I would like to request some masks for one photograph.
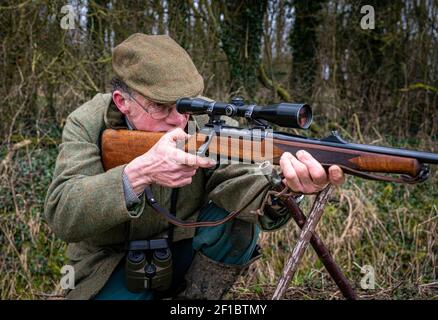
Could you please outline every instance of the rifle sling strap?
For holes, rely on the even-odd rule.
[[[176,216],[176,212],[178,196],[179,188],[175,188],[177,189],[172,189],[171,198],[170,214],[173,216]],[[173,243],[174,229],[174,225],[172,224],[169,225],[168,236],[168,240],[171,245]]]
[[[189,228],[198,227],[211,227],[220,225],[232,219],[241,213],[246,207],[253,202],[264,188],[258,192],[256,192],[252,198],[243,206],[237,210],[230,213],[224,218],[219,220],[211,221],[193,222],[189,222],[182,220],[174,215],[173,215],[167,210],[158,204],[158,203],[153,195],[151,188],[148,185],[145,189],[145,195],[148,202],[154,210],[158,213],[170,223],[177,226],[182,227],[191,227]]]
[[[366,179],[381,181],[399,183],[403,183],[412,184],[422,182],[428,178],[430,171],[428,165],[422,164],[421,168],[418,174],[414,177],[407,175],[400,175],[400,177],[395,177],[387,176],[379,174],[373,174],[356,170],[349,167],[337,164],[344,172]],[[333,164],[322,163],[323,167],[328,168]]]
[[[184,221],[176,217],[176,208],[172,208],[172,213],[160,206],[153,195],[151,188],[148,185],[145,189],[146,198],[148,202],[156,212],[160,214],[171,224],[181,227],[211,227],[220,225],[232,219],[238,215],[262,192],[264,188],[258,192],[256,192],[252,198],[243,206],[237,210],[232,212],[222,219],[214,221],[190,222]],[[395,177],[380,175],[363,172],[341,165],[337,165],[346,172],[363,178],[374,180],[399,183],[406,183],[411,184],[421,182],[427,179],[429,172],[429,167],[423,164],[419,173],[417,176],[413,177],[405,175],[401,175],[399,178]],[[322,164],[327,169],[331,164]]]

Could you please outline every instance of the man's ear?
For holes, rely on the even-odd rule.
[[[125,115],[128,115],[130,112],[129,106],[127,104],[127,100],[120,90],[115,90],[112,94],[112,98],[119,111]]]

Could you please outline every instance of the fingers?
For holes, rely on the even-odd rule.
[[[332,184],[336,185],[340,185],[344,183],[345,181],[345,177],[344,173],[340,167],[336,165],[331,165],[333,166],[329,167],[329,179]]]
[[[324,185],[328,183],[329,182],[325,171],[321,164],[310,154],[304,150],[301,150],[297,152],[297,157],[301,162],[305,164],[313,182],[317,185]]]
[[[303,193],[314,193],[322,190],[328,183],[329,179],[322,165],[307,152],[303,150],[300,150],[295,158],[291,153],[284,153],[279,161],[285,178],[285,182],[293,191]],[[342,184],[343,174],[339,167],[333,169],[333,179],[336,184]]]
[[[170,131],[163,136],[170,141],[174,142],[187,139],[190,137],[185,131],[180,128],[173,129],[175,130]]]
[[[176,128],[163,136],[166,141],[172,142],[172,145],[168,145],[164,144],[161,152],[165,155],[166,159],[176,163],[192,167],[196,167],[209,168],[215,165],[215,162],[212,160],[207,158],[201,157],[185,152],[179,148],[175,148],[175,142],[188,139],[190,136],[180,128]]]
[[[282,181],[292,190],[298,192],[303,189],[303,185],[301,183],[300,179],[299,179],[293,166],[292,165],[291,159],[293,158],[293,155],[287,152],[281,156],[280,163],[281,168],[286,181]]]
[[[180,181],[190,179],[196,174],[196,170],[192,171],[194,172],[180,172],[175,174],[174,176],[174,180],[176,181]]]
[[[215,164],[214,161],[208,158],[201,157],[188,153],[185,152],[179,149],[174,149],[173,151],[172,160],[179,164],[183,164],[187,166],[196,167],[208,168],[211,167]]]
[[[175,171],[188,172],[196,172],[196,171],[198,168],[198,166],[191,166],[183,164],[177,164],[176,167]]]
[[[161,185],[166,186],[164,187],[177,188],[182,187],[188,185],[192,183],[192,177],[189,177],[180,179],[174,180],[172,180],[169,182],[162,183]]]

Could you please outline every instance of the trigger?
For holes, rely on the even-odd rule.
[[[205,157],[207,156],[206,154],[208,151],[209,145],[210,145],[212,141],[214,136],[215,136],[215,132],[214,131],[210,131],[210,132],[207,137],[206,137],[204,142],[199,148],[196,153],[196,155],[201,157]]]

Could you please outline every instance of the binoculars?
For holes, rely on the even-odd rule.
[[[135,293],[143,291],[146,289],[153,289],[159,291],[164,291],[170,288],[172,280],[172,254],[166,238],[161,239],[144,240],[130,241],[125,266],[125,283],[128,290]]]

